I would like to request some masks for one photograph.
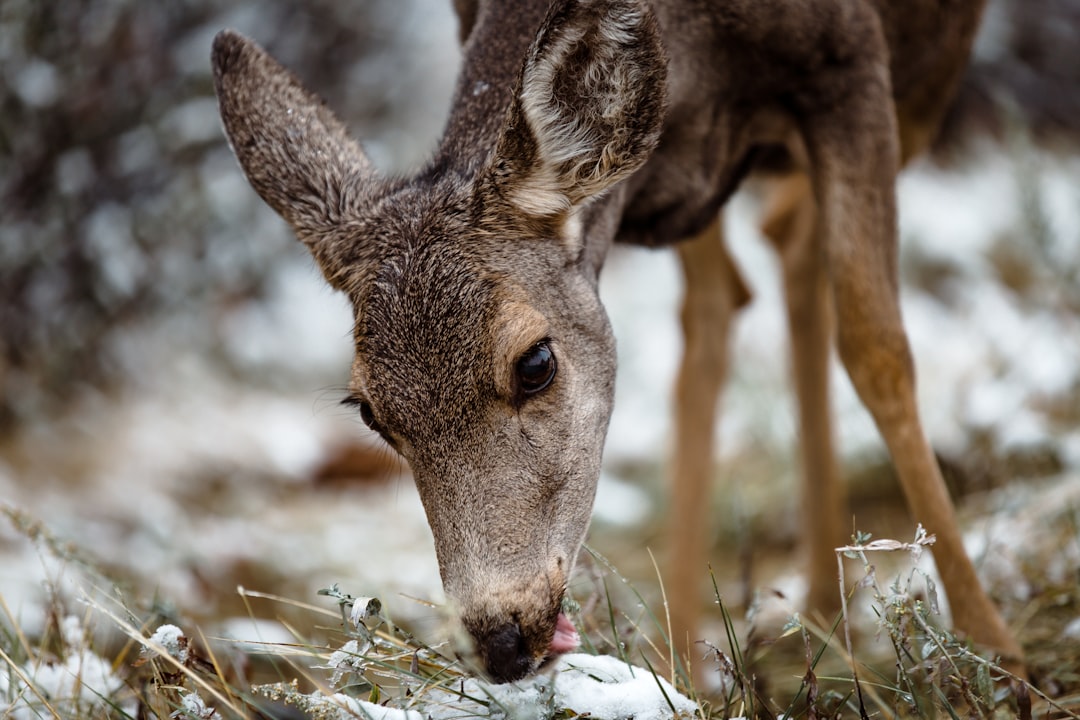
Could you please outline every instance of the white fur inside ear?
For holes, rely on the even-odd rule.
[[[572,208],[571,203],[553,168],[545,163],[540,163],[517,185],[510,191],[510,201],[521,210],[530,215],[540,217],[550,217],[568,212]]]
[[[562,242],[572,256],[576,257],[581,251],[585,243],[584,234],[584,224],[582,218],[582,212],[577,209],[573,209],[567,214],[562,226]]]
[[[610,122],[624,113],[627,102],[620,90],[630,86],[634,66],[620,61],[620,49],[634,41],[636,28],[646,20],[644,10],[635,3],[610,3],[596,24],[568,22],[549,30],[552,34],[542,52],[527,60],[520,97],[522,111],[537,143],[538,163],[512,192],[512,201],[524,211],[541,216],[564,214],[574,205],[596,195],[622,176],[617,165],[617,152],[611,149],[618,137],[610,132]],[[584,70],[576,68],[581,84],[576,93],[586,99],[587,107],[571,107],[555,98],[555,84],[559,73],[569,62],[569,56],[593,29],[599,31],[600,41],[592,45],[589,65]],[[597,4],[586,1],[582,5]]]

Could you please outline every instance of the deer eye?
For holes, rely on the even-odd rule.
[[[531,395],[539,392],[548,387],[556,374],[557,366],[556,359],[549,346],[548,341],[544,340],[536,344],[520,357],[516,366],[517,377],[522,392],[526,395]]]
[[[342,400],[341,404],[351,407],[357,410],[361,419],[369,429],[378,431],[379,429],[376,424],[372,408],[368,402],[357,397],[350,395]]]
[[[379,434],[387,444],[396,450],[398,449],[398,443],[382,426],[375,418],[371,406],[367,401],[354,396],[349,396],[342,400],[342,404],[355,408],[358,412],[361,419],[369,429]]]
[[[361,419],[369,428],[374,430],[376,429],[374,415],[370,404],[365,401],[361,401],[358,405],[358,411]]]

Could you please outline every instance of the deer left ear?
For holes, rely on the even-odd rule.
[[[294,228],[300,238],[316,252],[321,236],[336,226],[360,190],[374,181],[374,172],[360,146],[349,137],[344,127],[322,101],[307,89],[289,72],[252,41],[228,29],[215,36],[212,54],[215,87],[223,124],[232,147],[248,179],[258,194]]]
[[[501,196],[520,212],[537,219],[558,221],[569,217],[572,211],[639,169],[655,148],[660,134],[665,110],[667,64],[657,23],[649,7],[640,0],[564,0],[552,6],[525,58],[517,90],[486,175]]]
[[[212,57],[215,87],[223,124],[231,146],[254,190],[291,225],[300,240],[308,247],[331,286],[345,290],[356,261],[364,256],[365,246],[342,238],[339,229],[378,181],[361,147],[349,137],[344,126],[317,96],[305,89],[298,80],[252,41],[227,29],[214,38]]]

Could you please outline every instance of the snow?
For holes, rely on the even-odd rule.
[[[993,495],[996,512],[984,514],[970,523],[964,535],[965,546],[969,554],[976,559],[981,575],[1003,595],[1025,602],[1047,586],[1064,585],[1073,582],[1080,567],[1080,538],[1075,531],[1075,514],[1080,506],[1080,483],[1075,475],[1066,475],[1030,483],[1027,487],[1015,485],[1003,488]],[[1031,576],[1031,567],[1039,568],[1038,574]]]
[[[165,650],[169,655],[182,664],[186,663],[188,656],[188,641],[182,630],[177,626],[170,624],[165,624],[158,627],[150,637],[148,642],[156,644]]]
[[[230,641],[231,645],[245,652],[258,653],[273,649],[275,645],[283,646],[295,643],[297,639],[295,632],[290,630],[279,621],[248,616],[237,616],[222,620],[219,624],[221,637]]]
[[[648,519],[652,504],[648,496],[641,488],[624,481],[608,472],[601,472],[597,489],[593,512],[593,520],[618,526],[633,527],[640,525]]]
[[[193,720],[221,720],[221,715],[214,709],[208,706],[199,694],[192,692],[186,692],[181,697],[181,701],[182,707],[173,714],[173,717],[182,717],[189,718]]]
[[[631,666],[615,657],[575,654],[562,656],[558,661],[555,678],[555,703],[580,715],[590,715],[596,718],[634,718],[638,720],[659,720],[674,716],[691,716],[697,709],[696,704],[680,694],[665,680],[642,668]]]
[[[424,720],[425,716],[414,710],[406,710],[381,706],[368,701],[361,700],[340,693],[328,697],[310,707],[311,711],[318,707],[324,709],[338,707],[338,717],[344,720],[351,720],[357,718],[364,718],[368,720]]]
[[[0,716],[14,720],[36,720],[54,715],[50,707],[62,717],[89,717],[98,712],[102,712],[117,704],[116,695],[124,686],[123,680],[114,672],[109,662],[86,648],[69,649],[64,660],[45,660],[25,663],[19,670],[32,683],[33,689],[28,688],[15,670],[6,663],[0,664]],[[119,703],[119,708],[130,716],[134,715],[134,701]]]
[[[305,697],[308,709],[338,707],[340,717],[367,716],[389,720],[453,720],[469,717],[512,718],[516,720],[544,720],[559,712],[564,715],[590,717],[599,720],[665,720],[695,716],[697,704],[676,691],[669,682],[642,668],[630,665],[617,658],[582,654],[562,655],[551,667],[527,679],[510,684],[495,684],[473,679],[453,683],[450,689],[443,687],[424,688],[401,701],[408,704],[407,708],[382,707],[341,694],[326,697],[317,692]]]
[[[351,306],[345,296],[326,287],[314,268],[306,263],[296,263],[275,268],[268,282],[274,299],[271,303],[245,306],[225,318],[229,353],[248,371],[278,372],[302,368],[305,375],[320,370],[327,374],[340,372],[350,364],[353,347],[349,333],[353,322]],[[291,328],[294,332],[288,345],[282,346],[281,327]]]

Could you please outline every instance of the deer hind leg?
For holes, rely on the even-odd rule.
[[[938,538],[932,552],[951,605],[954,625],[976,641],[992,648],[1019,664],[1022,651],[980,583],[963,545],[952,502],[922,427],[916,403],[914,367],[899,308],[897,266],[897,234],[894,187],[899,151],[889,88],[872,63],[847,69],[847,74],[823,93],[832,100],[828,106],[807,108],[801,122],[822,219],[828,269],[836,312],[838,352],[861,400],[872,415],[888,447],[913,517]]]
[[[727,342],[731,319],[735,311],[749,300],[749,294],[723,244],[720,215],[702,233],[679,244],[677,250],[684,279],[684,297],[681,312],[684,347],[674,393],[674,438],[671,471],[672,496],[668,522],[669,534],[670,574],[666,582],[671,614],[673,647],[683,656],[698,638],[697,629],[702,604],[701,595],[706,575],[706,558],[709,521],[709,486],[712,475],[713,443],[717,402],[727,368]]]
[[[798,402],[800,449],[802,477],[802,515],[803,549],[808,582],[806,609],[819,611],[828,619],[840,609],[840,599],[837,590],[835,548],[844,543],[849,531],[846,515],[846,497],[835,459],[833,424],[829,396],[829,363],[831,355],[832,323],[829,290],[819,218],[809,179],[805,173],[797,172],[775,181],[762,230],[775,247],[782,261],[791,350],[792,372]]]

